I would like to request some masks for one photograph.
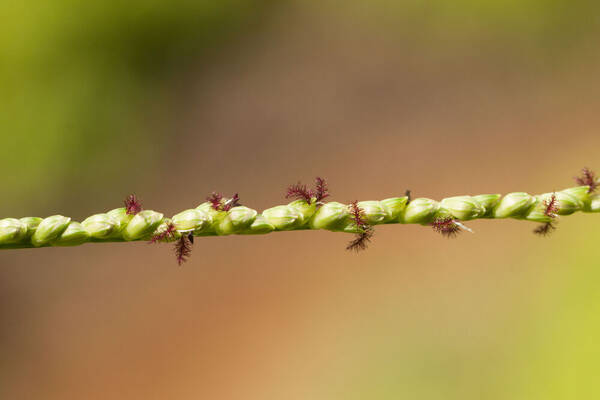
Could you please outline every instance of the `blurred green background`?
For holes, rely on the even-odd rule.
[[[597,2],[554,0],[357,1],[248,0],[196,1],[29,1],[0,3],[0,166],[4,173],[0,217],[64,214],[77,219],[119,206],[126,195],[135,191],[146,207],[170,214],[199,204],[211,191],[240,192],[243,204],[260,209],[282,202],[286,185],[325,175],[335,200],[376,199],[400,195],[409,187],[416,196],[439,198],[454,195],[517,191],[539,193],[569,187],[581,166],[598,167],[600,84],[600,6]],[[534,225],[516,221],[476,221],[469,225],[477,232],[449,241],[417,226],[380,226],[370,250],[358,255],[343,251],[348,235],[319,232],[293,232],[255,237],[205,238],[196,242],[193,257],[178,269],[168,246],[149,246],[144,243],[89,245],[68,249],[6,250],[0,256],[0,399],[565,399],[598,397],[600,306],[597,216],[580,214],[564,218],[551,238],[541,239],[531,234]]]

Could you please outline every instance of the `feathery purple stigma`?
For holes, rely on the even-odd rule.
[[[212,208],[217,211],[221,210],[223,196],[219,193],[215,192],[213,192],[206,200],[211,203]]]
[[[328,186],[324,178],[319,177],[315,177],[315,190],[316,202],[319,203],[324,199],[328,197],[329,197]]]
[[[313,191],[307,188],[307,185],[304,185],[299,182],[297,184],[289,186],[287,190],[285,198],[290,198],[298,200],[303,200],[307,203],[310,204],[314,195]]]
[[[432,228],[437,232],[449,238],[454,237],[461,232],[461,228],[452,217],[445,217],[441,218],[436,218],[431,224]]]
[[[556,227],[553,220],[552,222],[547,222],[540,225],[536,228],[533,230],[534,234],[542,236],[546,236],[556,229]]]
[[[349,243],[346,248],[348,250],[353,250],[358,252],[367,248],[370,241],[374,233],[374,228],[370,227],[363,232],[358,234],[357,234],[356,238]]]
[[[192,242],[188,236],[189,235],[183,235],[175,242],[174,249],[176,256],[177,261],[180,266],[191,256],[192,246]]]
[[[555,220],[558,215],[559,208],[557,199],[556,194],[553,193],[550,199],[546,200],[544,203],[544,214],[553,220],[543,223],[533,230],[534,234],[542,236],[546,236],[556,229],[556,222]]]
[[[164,242],[170,242],[174,240],[175,238],[176,228],[174,224],[172,223],[168,223],[165,230],[152,236],[150,243],[155,244],[153,243]]]
[[[580,185],[585,186],[589,186],[588,193],[593,193],[600,184],[597,179],[593,171],[586,167],[582,168],[582,175],[574,178],[576,182]]]
[[[142,211],[142,207],[141,204],[137,198],[134,194],[130,194],[124,201],[124,203],[126,210],[126,214],[129,215],[135,215],[141,211]]]
[[[308,204],[312,203],[314,198],[317,207],[322,205],[325,198],[329,197],[328,186],[325,179],[320,177],[315,177],[315,189],[309,189],[306,185],[299,182],[297,184],[288,186],[285,197],[304,201]]]
[[[350,242],[345,249],[350,250],[360,251],[366,249],[374,234],[374,229],[366,220],[365,214],[363,209],[359,206],[357,200],[349,204],[351,217],[359,231],[356,235],[355,239]]]
[[[238,193],[236,193],[231,197],[233,198],[223,201],[223,197],[220,193],[214,192],[206,199],[211,203],[211,207],[215,210],[220,211],[229,211],[231,208],[236,207],[241,205],[239,202],[240,199]]]
[[[555,218],[556,217],[559,210],[558,203],[558,201],[555,193],[553,193],[550,199],[546,200],[544,203],[545,207],[544,214],[549,217],[551,218]]]
[[[240,206],[239,201],[240,199],[238,193],[235,193],[232,197],[232,198],[228,200],[221,206],[221,210],[224,211],[228,211],[232,208],[235,207]]]

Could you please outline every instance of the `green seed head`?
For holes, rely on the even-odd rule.
[[[524,218],[537,202],[535,197],[523,192],[514,192],[508,194],[500,200],[494,211],[494,218]]]
[[[268,233],[276,229],[275,227],[266,221],[265,217],[262,215],[257,215],[257,216],[251,225],[246,229],[241,232],[247,234],[263,234]]]
[[[79,245],[88,241],[89,237],[89,233],[84,229],[80,223],[71,221],[65,231],[56,239],[52,243],[52,245],[63,246],[74,246]]]
[[[473,199],[479,203],[485,210],[481,217],[484,218],[493,218],[493,210],[495,206],[498,202],[501,196],[500,194],[483,194],[479,195],[473,196]]]
[[[300,226],[300,224],[302,217],[298,211],[291,207],[281,205],[264,210],[262,214],[267,222],[273,226],[274,226],[276,230],[292,230]]]
[[[215,210],[210,202],[205,202],[201,204],[195,208],[208,214],[212,217],[214,217],[214,215],[217,215],[223,211],[221,211]]]
[[[121,232],[129,223],[133,217],[133,215],[129,215],[126,208],[117,208],[106,213],[118,224],[115,227],[114,232],[117,233]]]
[[[236,231],[234,227],[231,222],[231,220],[227,218],[222,218],[218,223],[214,225],[214,229],[217,235],[222,236],[230,235],[236,233]]]
[[[149,210],[145,210],[136,214],[123,232],[123,238],[128,241],[141,239],[150,236],[158,227],[162,223],[164,214]]]
[[[31,237],[43,219],[38,217],[25,217],[20,219],[20,221],[26,225],[27,229],[27,233],[26,237],[29,238]]]
[[[173,216],[172,221],[173,223],[179,231],[201,231],[206,228],[210,226],[212,222],[212,217],[204,211],[197,209],[190,209],[182,212]]]
[[[311,229],[324,229],[332,231],[342,231],[350,220],[350,214],[348,210],[348,206],[337,202],[328,202],[318,209],[313,217],[309,222]]]
[[[560,192],[568,194],[578,200],[582,205],[584,211],[590,211],[591,207],[591,202],[593,195],[590,195],[588,186],[580,186],[566,189]]]
[[[304,226],[316,212],[316,198],[310,203],[310,204],[303,200],[297,200],[290,203],[286,206],[293,208],[300,215],[299,226]]]
[[[584,208],[584,204],[574,196],[568,193],[562,192],[557,192],[555,193],[546,193],[538,196],[539,200],[544,204],[550,201],[553,195],[555,195],[558,209],[557,214],[560,215],[569,215]]]
[[[227,235],[232,234],[246,230],[254,221],[257,215],[256,211],[244,206],[238,206],[231,209],[227,213],[227,214],[215,227],[215,231],[220,235]]]
[[[210,202],[206,202],[199,205],[196,209],[203,212],[208,215],[211,222],[211,226],[205,228],[201,231],[197,231],[204,235],[213,235],[217,234],[214,231],[217,225],[219,225],[222,219],[226,217],[226,212],[218,210],[215,210]]]
[[[388,216],[385,211],[385,210],[379,201],[362,201],[357,203],[357,206],[363,211],[366,222],[370,225],[376,225],[382,223]]]
[[[485,214],[485,209],[477,200],[470,196],[457,196],[455,197],[450,197],[442,200],[441,206],[450,212],[453,217],[462,220],[471,220],[479,217]]]
[[[402,221],[405,223],[413,223],[426,224],[432,222],[440,208],[440,204],[435,200],[424,198],[418,198],[411,201],[407,206]]]
[[[253,223],[256,218],[258,213],[254,210],[244,206],[238,206],[230,209],[226,218],[226,219],[230,220],[232,225],[237,231],[242,230],[248,227]]]
[[[529,212],[525,218],[530,221],[538,222],[543,223],[551,222],[555,218],[546,214],[546,206],[543,200],[539,199],[538,200],[534,208]]]
[[[160,225],[157,227],[153,234],[153,238],[156,235],[160,235],[167,231],[167,228],[168,230],[170,224],[171,224],[175,225],[172,220],[168,218],[164,218]],[[171,232],[169,236],[164,236],[164,241],[172,241],[180,238],[181,237],[181,233],[176,230]],[[162,240],[158,240],[156,241],[160,241]]]
[[[8,218],[0,220],[0,244],[10,244],[19,243],[27,238],[28,232],[27,224],[17,219],[13,218]]]
[[[390,198],[380,201],[381,205],[385,211],[386,217],[383,223],[399,221],[398,220],[406,207],[407,197],[397,197],[395,198]]]
[[[117,232],[120,225],[119,221],[118,221],[106,213],[93,215],[85,219],[81,224],[84,229],[88,232],[91,238],[101,239],[105,239],[109,237]]]
[[[70,218],[59,215],[55,215],[44,219],[38,226],[31,238],[31,241],[34,246],[39,247],[49,243],[59,237],[67,228],[72,219]]]

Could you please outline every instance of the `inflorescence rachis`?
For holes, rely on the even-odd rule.
[[[366,249],[374,234],[374,227],[369,224],[364,210],[359,206],[358,201],[353,201],[348,206],[349,215],[354,225],[355,237],[346,247],[347,250],[361,251]],[[175,253],[179,266],[188,259],[191,254],[194,236],[192,232],[186,232],[178,233],[175,225],[170,221],[163,230],[155,234],[151,239],[150,243],[168,242],[175,242]],[[300,182],[287,187],[285,198],[304,201],[308,204],[314,204],[319,207],[325,204],[324,199],[330,196],[326,180],[320,177],[316,177],[313,189]],[[559,206],[558,198],[554,192],[549,198],[543,202],[543,215],[550,219],[537,227],[533,232],[541,236],[546,236],[556,229]],[[450,216],[441,216],[433,219],[430,225],[435,231],[448,238],[454,238],[464,230],[473,232],[457,219]],[[236,192],[230,199],[225,199],[220,193],[214,192],[206,198],[213,210],[226,212],[241,205],[239,196]],[[599,184],[594,172],[587,168],[583,168],[580,176],[575,178],[576,182],[583,186],[588,186],[588,193],[594,192]],[[132,194],[126,198],[125,204],[128,215],[135,215],[141,211],[142,207],[136,196]],[[405,190],[406,204],[411,202],[411,190]]]
[[[396,223],[428,225],[443,236],[454,237],[464,230],[473,232],[462,222],[481,218],[490,219],[514,218],[542,223],[533,232],[544,237],[555,230],[558,218],[575,212],[600,213],[600,195],[597,191],[600,181],[590,169],[584,168],[576,181],[580,186],[538,195],[531,195],[525,192],[450,197],[437,201],[426,198],[412,199],[409,191],[402,197],[395,197],[377,201],[354,201],[348,204],[324,200],[330,197],[326,181],[318,176],[312,189],[300,183],[288,187],[284,197],[295,200],[288,204],[275,206],[259,212],[241,204],[237,193],[228,199],[215,192],[196,208],[185,210],[168,219],[160,212],[144,209],[136,195],[127,196],[123,207],[90,216],[80,223],[62,215],[55,215],[44,218],[32,217],[0,219],[0,249],[14,249],[56,246],[74,246],[92,242],[117,242],[146,240],[152,243],[173,243],[177,261],[180,265],[190,257],[195,236],[222,236],[234,234],[265,234],[270,232],[311,229],[324,229],[329,231],[355,233],[355,238],[347,246],[348,250],[364,250],[373,237],[375,225]]]

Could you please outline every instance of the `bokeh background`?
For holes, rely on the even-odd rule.
[[[126,194],[137,193],[145,207],[171,214],[200,204],[211,191],[240,192],[243,203],[258,209],[282,203],[286,185],[326,176],[336,201],[390,198],[411,188],[414,195],[439,199],[451,195],[522,191],[540,193],[569,187],[581,166],[599,167],[600,9],[597,2],[565,0],[344,1],[272,0],[121,1],[27,0],[0,4],[0,164],[2,180],[0,217],[65,214],[77,220],[121,205]],[[373,246],[359,255],[343,250],[351,236],[326,232],[292,232],[253,237],[206,238],[197,240],[191,260],[179,269],[169,247],[141,243],[1,251],[0,256],[0,399],[556,399],[597,398],[600,394],[597,379],[600,355],[600,276],[598,215],[577,214],[564,219],[550,239],[532,235],[533,224],[516,221],[476,221],[469,224],[476,232],[450,241],[421,226],[378,226]]]

